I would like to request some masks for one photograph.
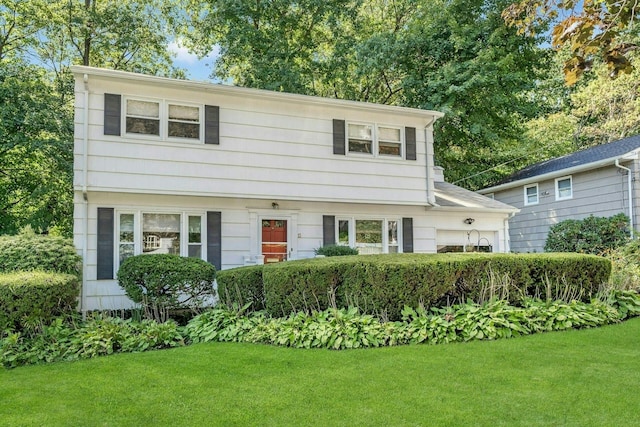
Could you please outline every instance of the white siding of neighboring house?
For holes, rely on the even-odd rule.
[[[629,215],[628,181],[626,173],[612,165],[572,175],[573,197],[567,200],[556,201],[555,178],[538,182],[539,201],[537,205],[524,206],[524,186],[520,185],[516,187],[494,193],[494,199],[521,209],[509,222],[511,243],[511,250],[517,252],[543,252],[546,239],[551,226],[566,219],[583,219],[591,215],[602,217],[608,217],[621,213]],[[633,162],[626,162],[622,166],[633,167]],[[636,208],[634,223],[638,225]],[[638,191],[634,183],[634,193]],[[638,194],[635,198],[637,204]]]

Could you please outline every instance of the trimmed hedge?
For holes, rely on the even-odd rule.
[[[608,280],[611,270],[611,261],[593,255],[571,254],[396,254],[386,255],[338,257],[292,261],[261,267],[266,309],[272,316],[282,316],[298,311],[320,311],[332,306],[341,307],[357,306],[363,312],[394,320],[400,318],[403,307],[439,307],[471,300],[485,301],[495,297],[517,303],[527,296],[536,296],[547,299],[589,299]],[[250,282],[253,287],[260,286],[256,268],[252,273],[256,279]],[[233,285],[241,289],[244,285],[238,282]]]
[[[47,323],[56,316],[73,313],[76,307],[79,294],[80,282],[76,275],[68,274],[32,271],[0,274],[0,331],[7,329],[21,330],[30,325],[41,323]]]
[[[251,303],[250,310],[253,311],[265,310],[265,301],[263,279],[262,273],[263,269],[263,265],[257,265],[218,271],[216,279],[219,298],[222,303],[230,307],[235,303],[242,307],[248,303]]]
[[[341,256],[358,255],[359,253],[358,248],[352,248],[348,246],[338,245],[328,245],[319,248],[314,251],[316,255],[322,255],[328,257],[337,256]]]
[[[71,274],[81,277],[81,258],[77,253],[72,241],[61,237],[30,235],[0,236],[0,272],[25,271],[37,270]]]

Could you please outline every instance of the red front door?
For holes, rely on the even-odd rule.
[[[287,220],[262,220],[262,253],[264,256],[264,262],[266,263],[279,262],[287,260],[288,245],[287,242]]]

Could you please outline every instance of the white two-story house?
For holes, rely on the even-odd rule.
[[[166,253],[203,258],[219,269],[313,257],[315,249],[331,243],[360,248],[360,254],[481,250],[508,251],[508,217],[517,209],[444,182],[441,169],[433,166],[433,124],[442,114],[437,112],[291,94],[158,77],[78,66],[72,68],[75,78],[74,241],[84,260],[81,310],[119,309],[132,306],[115,279],[120,262],[133,254]]]

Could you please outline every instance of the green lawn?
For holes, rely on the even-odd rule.
[[[380,425],[384,426],[415,425],[631,426],[640,424],[640,317],[622,324],[589,330],[549,333],[501,341],[433,346],[422,345],[350,351],[300,350],[248,344],[202,344],[178,349],[135,354],[124,354],[85,361],[0,370],[0,425],[84,426],[283,425]]]

